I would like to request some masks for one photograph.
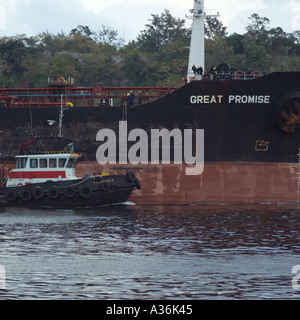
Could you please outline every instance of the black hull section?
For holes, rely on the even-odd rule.
[[[63,182],[50,182],[38,184],[31,184],[26,186],[13,188],[1,188],[0,205],[7,207],[49,207],[64,208],[91,207],[103,205],[116,204],[126,202],[134,189],[136,188],[140,189],[140,183],[134,174],[129,173],[126,175],[117,175],[107,176],[102,178],[98,177],[89,177],[89,178]]]
[[[300,133],[298,123],[287,130],[283,129],[285,124],[281,115],[283,110],[288,112],[295,104],[295,99],[300,98],[300,73],[274,73],[255,80],[195,81],[156,101],[141,106],[125,107],[75,107],[65,111],[63,122],[63,134],[75,142],[76,152],[84,154],[83,160],[95,161],[97,149],[101,143],[96,141],[97,132],[101,129],[112,129],[118,136],[119,128],[119,121],[128,121],[128,131],[138,128],[146,130],[149,135],[152,129],[164,129],[172,130],[176,128],[183,129],[205,129],[205,162],[227,162],[292,163],[299,162]],[[55,135],[59,132],[57,125],[58,121],[59,107],[33,107],[31,111],[26,108],[1,108],[0,128],[1,132],[0,141],[0,153],[8,153],[24,140],[24,131],[30,137],[30,113],[35,135]],[[57,120],[53,126],[49,127],[48,120]]]

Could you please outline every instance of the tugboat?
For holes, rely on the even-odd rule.
[[[134,189],[141,189],[140,182],[132,172],[128,172],[124,175],[109,175],[103,170],[102,174],[87,175],[83,178],[77,177],[75,170],[80,154],[74,153],[74,143],[69,142],[62,152],[61,148],[57,151],[50,151],[26,154],[26,148],[39,142],[40,138],[34,137],[22,144],[19,153],[16,157],[16,164],[15,169],[10,170],[6,179],[1,179],[0,196],[0,205],[9,206],[52,207],[72,208],[79,207],[86,207],[121,203],[126,202]],[[58,137],[60,148],[62,145],[62,120],[68,104],[63,105],[63,96],[61,96],[61,109],[59,115],[59,132]],[[55,140],[55,137],[50,137],[51,141]]]
[[[128,172],[124,175],[110,175],[104,172],[97,175],[87,176],[83,178],[76,177],[75,168],[80,155],[66,151],[54,151],[39,154],[21,155],[16,156],[16,168],[10,171],[8,176],[0,190],[0,205],[11,206],[56,207],[71,208],[69,207],[95,206],[120,203],[126,202],[132,192],[135,188],[140,189],[140,182],[133,173]]]

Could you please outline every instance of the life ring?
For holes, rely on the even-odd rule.
[[[251,76],[256,79],[257,78],[261,77],[260,76],[260,74],[258,70],[254,70],[251,72]]]
[[[52,200],[53,198],[53,200],[58,198],[59,194],[59,191],[55,186],[53,187],[49,190],[48,195]]]
[[[100,187],[101,191],[106,192],[108,191],[110,187],[109,188],[109,184],[107,182],[103,182],[105,183],[100,184]]]
[[[127,178],[129,182],[134,182],[136,179],[136,177],[134,173],[127,172],[126,175]]]
[[[235,80],[244,80],[245,74],[244,76],[244,71],[240,70],[239,70],[235,72]]]
[[[23,184],[21,183],[19,183],[18,182],[17,187],[23,186]]]
[[[33,191],[32,194],[34,199],[39,200],[43,199],[45,194],[44,190],[40,187],[36,187]]]
[[[90,187],[86,186],[87,187],[82,187],[79,192],[81,197],[85,199],[87,199],[91,197],[93,192],[92,193],[92,189]]]
[[[5,196],[6,196],[7,201],[11,202],[15,202],[16,201],[18,196],[16,190],[11,190],[7,192]]]
[[[28,189],[27,191],[25,188],[21,194],[21,198],[22,200],[27,202],[28,201],[32,199],[32,192]]]
[[[65,193],[66,197],[70,198],[74,197],[76,192],[74,187],[67,187],[64,191],[64,195]]]

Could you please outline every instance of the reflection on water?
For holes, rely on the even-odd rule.
[[[241,207],[219,206],[169,206],[159,207],[149,206],[120,205],[90,209],[58,210],[0,209],[0,265],[6,268],[6,291],[0,290],[0,299],[184,299],[300,299],[300,292],[293,289],[291,285],[292,275],[291,270],[294,265],[300,265],[300,236],[300,208],[280,206],[257,206]]]

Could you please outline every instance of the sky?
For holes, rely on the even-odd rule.
[[[174,17],[185,19],[187,28],[191,25],[191,20],[186,18],[194,4],[194,0],[0,0],[0,37],[7,36],[14,36],[18,34],[25,34],[30,37],[45,31],[55,34],[62,32],[68,33],[79,25],[89,26],[92,31],[100,30],[102,25],[106,25],[117,31],[120,38],[124,38],[126,43],[135,39],[151,18],[151,14],[160,14],[167,8]],[[270,27],[280,27],[287,32],[292,32],[300,29],[300,0],[205,0],[205,9],[214,9],[221,14],[220,18],[230,34],[235,33],[245,33],[245,28],[249,22],[249,18],[253,13],[257,13],[262,17],[270,18]]]

